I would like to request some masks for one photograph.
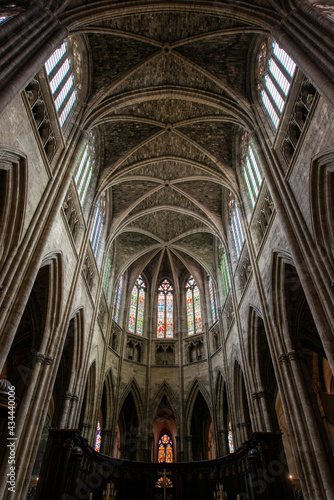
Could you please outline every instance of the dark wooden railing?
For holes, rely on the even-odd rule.
[[[254,433],[249,440],[233,454],[213,460],[164,464],[118,460],[96,453],[80,435],[77,430],[51,430],[45,457],[37,490],[37,500],[61,500],[86,499],[101,500],[109,482],[114,484],[117,491],[116,500],[164,500],[163,490],[156,487],[156,483],[166,464],[173,487],[168,489],[166,498],[172,500],[212,500],[217,497],[217,485],[221,485],[228,500],[292,500],[294,496],[288,474],[280,433]]]

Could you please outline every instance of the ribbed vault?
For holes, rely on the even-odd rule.
[[[82,34],[91,54],[89,69],[91,91],[83,117],[84,128],[96,131],[101,140],[103,162],[97,190],[97,198],[104,192],[108,193],[111,208],[108,231],[108,244],[114,243],[117,247],[116,277],[129,269],[131,276],[143,272],[155,280],[168,276],[172,280],[188,272],[203,277],[203,271],[214,275],[214,253],[218,243],[225,244],[227,198],[230,190],[239,197],[237,167],[240,163],[240,139],[245,130],[253,130],[254,124],[252,89],[256,85],[254,63],[260,40],[269,35],[270,26],[276,25],[279,15],[271,9],[271,2],[259,0],[255,2],[112,2],[95,2],[83,4],[73,0],[62,15],[73,34]]]

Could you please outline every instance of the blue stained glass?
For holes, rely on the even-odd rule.
[[[131,333],[135,333],[142,336],[143,330],[144,311],[145,295],[145,290],[146,286],[142,276],[139,276],[133,289],[131,299],[129,319],[129,324],[128,328]]]
[[[168,280],[164,280],[160,285],[158,289],[158,300],[157,323],[157,338],[173,338],[173,290],[172,286]]]
[[[95,443],[95,450],[96,452],[100,452],[101,442],[101,426],[99,421],[98,420],[97,427],[97,431]]]

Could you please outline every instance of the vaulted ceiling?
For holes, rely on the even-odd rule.
[[[238,193],[237,169],[240,164],[240,139],[245,129],[252,128],[254,121],[251,96],[255,81],[254,60],[260,42],[268,32],[268,20],[277,17],[267,1],[258,0],[253,2],[113,2],[107,15],[102,7],[104,3],[89,4],[83,13],[79,2],[72,2],[69,18],[73,24],[72,33],[84,33],[90,56],[89,69],[91,91],[85,113],[85,127],[97,131],[101,140],[103,164],[98,189],[110,193],[109,241],[113,240],[118,250],[117,274],[129,269],[134,278],[144,270],[154,281],[167,276],[175,279],[187,271],[199,279],[204,271],[214,276],[214,258],[217,242],[225,243],[226,203],[228,191]]]

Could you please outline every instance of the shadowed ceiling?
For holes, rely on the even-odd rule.
[[[90,55],[91,91],[85,115],[86,127],[98,131],[103,150],[103,162],[98,192],[108,191],[111,208],[108,221],[109,241],[117,247],[116,275],[128,269],[133,282],[141,271],[155,281],[167,277],[174,280],[183,274],[192,273],[199,281],[207,272],[214,276],[214,257],[218,244],[224,244],[225,237],[227,196],[230,190],[238,195],[237,169],[240,164],[240,140],[244,130],[252,127],[251,85],[255,80],[253,64],[259,42],[266,33],[268,20],[275,17],[268,1],[253,2],[113,2],[108,11],[99,9],[100,2],[87,5],[83,14],[79,2],[72,2],[68,15],[74,26],[73,32],[84,33]]]

